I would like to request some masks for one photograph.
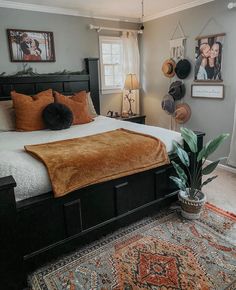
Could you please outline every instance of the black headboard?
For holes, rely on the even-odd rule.
[[[98,58],[86,58],[85,61],[86,74],[80,75],[46,75],[30,76],[10,77],[12,76],[4,77],[0,77],[0,101],[5,100],[11,99],[10,92],[14,90],[20,93],[28,94],[29,95],[33,95],[43,90],[52,89],[67,95],[76,92],[83,90],[90,91],[93,102],[97,113],[100,114],[99,87]]]

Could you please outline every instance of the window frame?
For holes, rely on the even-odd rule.
[[[102,43],[106,42],[111,43],[119,43],[121,46],[121,59],[122,61],[123,59],[123,52],[122,41],[120,37],[108,36],[99,36],[99,46],[100,64],[100,78],[101,90],[102,94],[106,94],[121,93],[123,90],[122,84],[121,87],[117,87],[113,86],[107,87],[105,84],[105,73],[103,61],[102,47]],[[122,68],[123,65],[123,60],[120,67]]]

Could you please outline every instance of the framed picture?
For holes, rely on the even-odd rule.
[[[222,71],[223,53],[225,32],[221,34],[213,35],[201,37],[196,37],[195,54],[195,81],[208,82],[223,82]]]
[[[11,60],[13,62],[55,62],[55,52],[54,47],[53,32],[37,31],[26,30],[12,29],[7,29],[8,41]]]
[[[204,98],[219,99],[223,99],[224,97],[224,85],[206,84],[193,84],[191,88],[191,96],[195,98]]]

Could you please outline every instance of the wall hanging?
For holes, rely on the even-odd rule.
[[[218,23],[214,17],[210,17],[201,30],[199,34],[195,39],[196,40],[195,47],[195,67],[194,80],[202,82],[219,82],[223,81],[222,72],[223,54],[225,33],[219,33],[211,35],[207,35],[203,36],[203,33],[210,24],[211,22],[214,26],[214,31],[217,26],[220,29],[222,29],[222,25]]]
[[[176,130],[176,125],[185,123],[190,119],[191,115],[191,109],[188,104],[184,103],[183,101],[186,91],[185,85],[182,81],[190,75],[191,71],[191,64],[189,60],[185,59],[186,49],[186,37],[182,28],[180,22],[178,22],[173,33],[169,43],[170,50],[169,51],[170,58],[164,61],[162,67],[162,71],[164,75],[170,79],[170,85],[169,89],[168,94],[163,97],[161,105],[163,110],[169,115],[171,116],[170,121],[170,130]],[[180,38],[174,38],[178,30],[181,36]],[[175,80],[173,83],[171,79],[175,77],[181,80]]]
[[[222,73],[223,51],[224,40],[225,33],[220,34],[205,36],[200,36],[196,38],[195,53],[195,81],[203,81],[214,82],[223,81]]]
[[[27,30],[11,29],[7,29],[8,41],[11,60],[13,62],[55,62],[55,53],[53,36],[53,32],[37,31]]]
[[[219,99],[223,99],[224,97],[224,85],[218,84],[220,85],[210,84],[193,84],[191,88],[191,93],[192,97],[198,98],[202,98]]]
[[[183,30],[181,25],[179,21],[178,23],[171,38],[169,43],[170,47],[170,57],[175,60],[182,59],[185,57],[186,37]],[[177,31],[179,31],[181,35],[181,37],[179,38],[174,38]]]

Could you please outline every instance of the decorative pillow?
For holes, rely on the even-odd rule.
[[[8,100],[10,101],[1,101],[0,104],[0,131],[11,131],[15,130],[15,112],[14,112],[12,100]]]
[[[86,93],[85,89],[84,91],[81,91],[73,94],[77,97],[78,102],[79,101],[84,102],[85,100],[85,93],[86,95],[86,99],[88,107],[88,110],[91,117],[96,117],[97,115],[97,113],[94,106],[91,96],[90,92]]]
[[[73,120],[73,114],[71,110],[66,106],[62,104],[58,103],[52,103],[47,106],[43,111],[42,115],[46,128],[48,128],[52,130],[60,130],[69,128],[72,124]]]
[[[87,100],[89,113],[92,118],[93,116],[93,118],[98,116],[93,103],[90,92],[89,92],[85,95],[87,95]]]
[[[54,95],[55,97],[55,102],[63,104],[70,108],[73,114],[73,123],[74,125],[79,124],[83,124],[91,122],[93,120],[89,113],[86,92],[84,91],[82,92],[76,93],[75,95],[71,96],[65,96],[57,92],[56,91]]]
[[[16,131],[32,131],[46,129],[42,117],[42,113],[45,107],[49,104],[54,102],[53,94],[51,89],[43,91],[31,97],[27,95],[16,93],[14,90],[11,94],[13,101],[13,106],[15,110],[16,120]]]

